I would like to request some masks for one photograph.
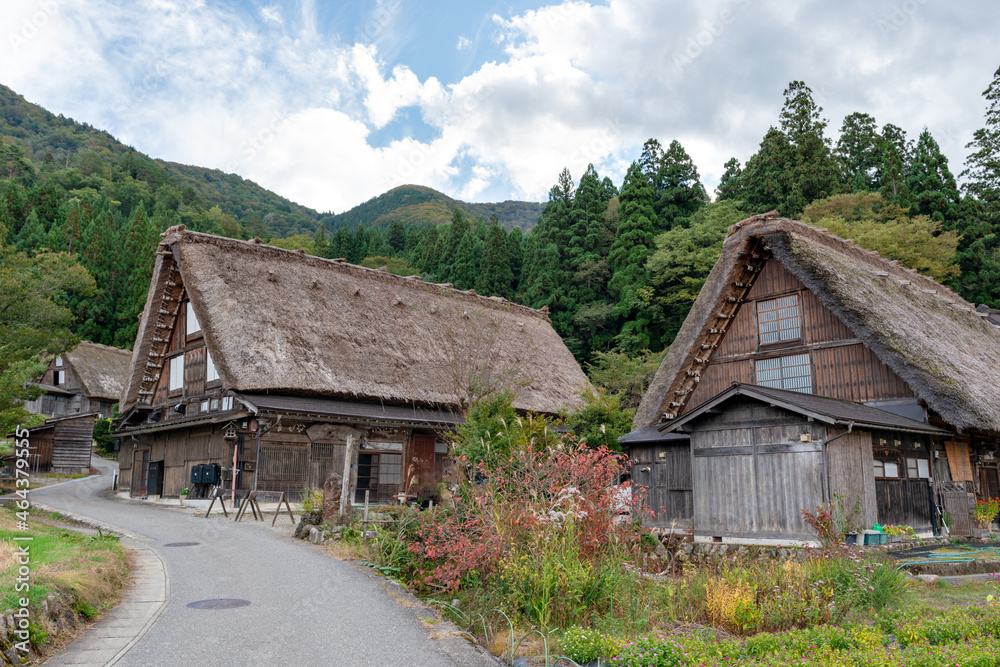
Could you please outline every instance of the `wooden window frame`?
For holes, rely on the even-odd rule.
[[[217,367],[211,357],[207,346],[205,346],[205,378],[206,388],[212,388],[221,386],[222,382],[221,377],[219,376]],[[210,379],[209,375],[209,367],[215,372],[215,377]]]
[[[807,352],[771,357],[754,360],[754,382],[758,385],[803,393],[814,394],[815,380],[812,356]],[[802,357],[806,358],[806,363],[787,367],[792,368],[807,367],[809,371],[807,375],[801,375],[785,377],[783,372],[786,367],[783,363],[774,369],[761,369],[759,365],[769,362],[791,359],[797,357]],[[781,372],[780,385],[766,384],[760,380],[760,371],[775,371]],[[806,388],[785,386],[785,381],[794,378],[808,378],[809,384]]]
[[[900,474],[900,466],[898,460],[894,461],[889,461],[877,458],[873,459],[873,472],[876,480],[905,480],[906,478]],[[896,467],[896,476],[885,476],[885,465],[888,464]],[[881,465],[881,474],[879,474],[879,468]],[[903,468],[905,471],[905,463]]]
[[[203,336],[201,324],[193,310],[190,300],[185,301],[184,323],[185,337],[185,341],[189,341]],[[192,319],[198,325],[198,329],[192,330],[190,328]]]
[[[764,299],[760,299],[755,302],[754,315],[754,320],[756,327],[756,341],[758,350],[766,350],[796,344],[801,344],[804,339],[803,330],[803,319],[801,293],[797,291]],[[765,324],[761,319],[763,305],[774,304],[774,308],[765,310],[764,312],[778,312],[782,309],[790,308],[790,305],[778,306],[781,299],[786,299],[794,297],[797,314],[794,318],[798,320],[797,328],[790,327],[781,329],[782,317],[777,318],[778,328],[776,332],[767,332],[780,334],[784,332],[797,332],[795,336],[765,342],[763,338],[765,334],[763,330]],[[783,318],[787,321],[793,318]]]
[[[183,393],[185,381],[184,377],[186,365],[185,353],[181,353],[173,356],[168,359],[168,396],[175,396]],[[175,377],[175,370],[174,361],[180,358],[180,383],[178,387],[174,387]]]

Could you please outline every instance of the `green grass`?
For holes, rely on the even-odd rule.
[[[935,607],[947,607],[982,603],[989,594],[998,594],[998,584],[987,582],[972,581],[959,584],[953,584],[938,582],[932,585],[922,584],[913,586],[910,591],[911,600],[917,604],[921,603]]]
[[[17,530],[15,513],[8,509],[0,510],[0,609],[15,609],[20,607],[20,598],[27,597],[36,625],[42,616],[38,606],[50,593],[59,593],[77,614],[88,618],[115,604],[128,579],[127,553],[116,537],[101,534],[87,535],[42,522],[33,516],[28,517],[28,531]],[[15,589],[19,566],[17,548],[21,544],[30,544],[30,590],[20,592]],[[34,633],[32,641],[38,647],[48,641],[44,627],[38,632]],[[31,542],[16,542],[14,537],[32,536]]]

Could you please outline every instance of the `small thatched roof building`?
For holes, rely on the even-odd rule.
[[[90,412],[98,412],[102,418],[111,417],[113,405],[119,401],[130,370],[132,352],[87,341],[83,341],[70,351],[52,360],[45,373],[34,383],[45,392],[41,397],[25,404],[27,410],[50,416],[58,416]]]
[[[792,494],[792,483],[814,485],[800,496],[810,506],[831,500],[832,494],[863,488],[863,516],[938,531],[940,506],[964,526],[949,526],[954,535],[972,530],[967,521],[970,494],[997,495],[1000,483],[996,460],[1000,439],[1000,328],[991,321],[996,312],[967,302],[945,286],[823,230],[772,214],[751,217],[731,227],[718,260],[636,412],[634,433],[623,440],[647,477],[672,481],[652,484],[664,499],[685,492],[669,502],[657,525],[682,524],[697,536],[801,538],[803,527],[794,525],[799,507],[790,507],[780,520],[771,500]],[[878,418],[879,429],[848,418],[845,433],[806,429],[813,419],[800,420],[803,410],[779,411],[774,401],[745,389],[754,385],[864,404],[864,409],[895,414],[928,425],[922,436],[899,427],[888,414]],[[696,509],[717,507],[724,497],[751,510],[745,517],[728,521]],[[811,471],[826,471],[822,486]]]
[[[105,399],[117,402],[120,398],[129,372],[132,352],[87,341],[83,341],[75,348],[63,356],[78,377],[84,391],[88,397]]]

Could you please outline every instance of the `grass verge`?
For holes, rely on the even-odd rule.
[[[53,621],[45,612],[61,603],[67,607],[74,621],[91,619],[117,604],[128,579],[128,554],[115,535],[87,535],[42,522],[33,516],[29,517],[28,531],[19,531],[13,511],[6,508],[0,511],[0,611],[20,609],[20,598],[27,598],[31,622],[29,629],[32,648],[40,654],[55,640],[67,639],[63,635],[72,634],[75,623]],[[30,587],[26,592],[16,590],[20,562],[16,537],[29,536],[33,538],[29,543],[30,557],[28,583]]]

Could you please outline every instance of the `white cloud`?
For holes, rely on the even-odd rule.
[[[282,25],[283,21],[281,14],[280,7],[276,5],[271,5],[269,6],[261,7],[260,12],[262,18],[266,21]]]
[[[719,0],[694,4],[656,0],[610,0],[604,5],[571,2],[493,19],[504,57],[483,63],[461,79],[443,82],[435,70],[396,61],[394,56],[421,26],[402,25],[400,0],[380,0],[359,25],[336,28],[343,40],[327,35],[311,0],[293,14],[271,4],[249,13],[237,3],[206,4],[200,0],[166,0],[126,6],[111,0],[17,2],[0,20],[0,67],[7,85],[49,109],[100,126],[155,157],[236,171],[282,194],[319,209],[343,210],[404,181],[422,183],[464,198],[543,198],[564,165],[578,177],[589,162],[618,183],[646,138],[682,141],[711,188],[731,155],[746,160],[777,116],[788,81],[801,78],[814,89],[834,136],[844,114],[862,110],[916,134],[927,124],[960,172],[965,142],[983,121],[981,94],[1000,58],[990,27],[1000,18],[1000,8],[984,2],[962,15],[926,2],[900,17],[857,0],[834,6],[816,1],[790,6],[777,0]],[[373,143],[372,133],[393,130],[402,115],[422,117],[430,135]],[[471,54],[472,40],[460,35],[456,48]],[[43,6],[55,10],[38,19]]]

